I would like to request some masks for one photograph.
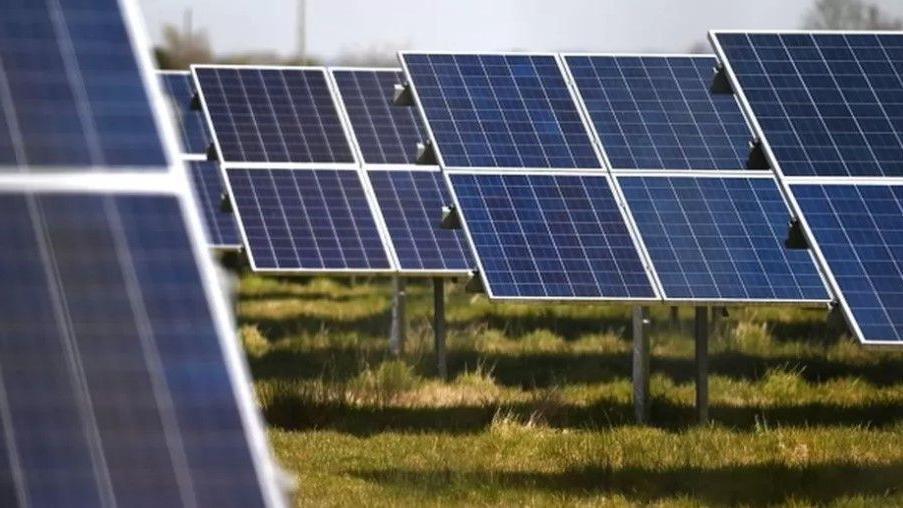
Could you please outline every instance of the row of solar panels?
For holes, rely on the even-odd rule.
[[[325,71],[318,69],[272,69],[229,67],[197,67],[204,98],[211,93],[202,83],[217,82],[210,111],[213,126],[231,132],[224,151],[243,161],[224,164],[243,221],[256,230],[257,239],[274,237],[273,222],[305,221],[309,214],[297,207],[285,207],[285,195],[266,210],[259,204],[281,189],[295,189],[301,202],[305,193],[321,195],[316,174],[339,175],[339,170],[311,169],[301,164],[336,163],[335,155],[356,146],[392,238],[417,238],[408,244],[413,252],[439,244],[433,238],[457,235],[438,226],[441,206],[452,202],[437,169],[414,165],[417,145],[427,137],[412,109],[392,105],[394,86],[402,80],[399,71],[332,69],[339,100],[330,96]],[[467,200],[464,216],[490,296],[501,298],[659,299],[656,287],[636,250],[633,239],[605,175],[599,170],[582,175],[486,175],[476,172],[448,175],[457,200]],[[782,244],[790,216],[770,171],[751,175],[722,175],[624,178],[624,192],[644,227],[642,238],[654,261],[668,300],[739,302],[827,302],[828,296],[809,253],[786,250]],[[693,102],[681,99],[671,117],[698,111],[697,118],[687,117],[696,134],[672,140],[679,149],[690,151],[690,138],[708,154],[722,154],[727,143],[735,167],[742,163],[741,152],[752,137],[734,98],[714,96],[707,91],[714,62],[711,57],[623,58],[622,65],[636,63],[667,71],[667,80],[656,83],[657,91],[693,95]],[[308,265],[299,265],[301,248],[315,250],[320,239],[292,235],[285,235],[296,244],[286,250],[288,269],[329,269],[318,256]],[[331,126],[339,143],[333,147],[318,125],[310,134],[293,110],[315,111],[309,117]],[[302,75],[309,88],[284,104],[292,113],[280,113],[276,96],[287,97],[292,75]],[[432,191],[435,199],[419,200],[416,181],[408,192],[398,192],[390,180],[418,178]],[[458,232],[456,250],[439,246],[438,253],[455,254],[462,269],[476,268],[465,257]],[[198,113],[189,110],[190,93],[182,96],[183,125],[193,123],[203,129]],[[265,158],[307,170],[235,167],[261,163]],[[333,215],[350,210],[345,197],[337,193],[335,201],[323,205]],[[249,253],[259,269],[270,245],[257,248],[252,241]],[[351,124],[351,144],[341,134],[342,105]],[[307,150],[293,157],[283,140],[294,139]],[[421,226],[416,237],[404,226],[412,212]],[[358,194],[362,206],[351,214],[369,217],[363,191]],[[482,219],[465,212],[472,207],[484,207]],[[204,136],[195,136],[197,151],[206,152]],[[368,257],[359,255],[357,269],[368,269]],[[576,108],[569,102],[577,126],[583,126]],[[507,119],[496,126],[517,128]],[[316,151],[324,158],[307,163]],[[279,257],[271,254],[265,261],[279,263]],[[342,264],[340,255],[325,260]],[[444,266],[413,266],[420,269],[436,269]],[[187,80],[187,76],[170,75],[170,79]],[[718,162],[710,157],[707,163],[714,168]],[[706,121],[720,128],[714,133]],[[221,91],[230,87],[234,97]]]
[[[154,82],[149,47],[136,21],[137,7],[128,0],[33,0],[0,2],[0,323],[0,506],[281,506],[282,498],[229,311],[217,287],[214,268],[204,248],[202,227],[182,165],[175,165],[176,137],[163,114],[163,98]]]
[[[703,56],[401,53],[404,77],[391,70],[337,69],[328,74],[324,69],[196,66],[193,76],[254,267],[264,270],[433,270],[416,251],[422,246],[435,246],[432,262],[444,262],[447,254],[471,268],[461,237],[438,227],[440,205],[454,203],[488,294],[493,298],[657,301],[730,304],[761,303],[827,304],[836,295],[861,339],[870,342],[899,342],[900,334],[894,311],[903,280],[887,270],[897,268],[891,243],[879,254],[872,243],[854,262],[832,267],[806,228],[813,250],[787,248],[788,222],[804,214],[757,121],[748,124],[743,112],[760,121],[744,96],[738,103],[729,85],[712,88],[716,59]],[[766,62],[761,68],[775,67],[777,90],[770,95],[758,90],[764,120],[777,130],[786,156],[834,177],[838,166],[818,143],[833,135],[834,157],[848,156],[847,175],[893,172],[894,115],[895,85],[886,72],[873,96],[886,102],[879,107],[862,103],[861,82],[843,73],[826,79],[810,60],[799,66],[812,72],[810,95],[794,89],[786,64]],[[848,81],[852,90],[850,113],[864,115],[856,121],[842,118],[840,107],[824,87],[832,83],[841,91]],[[409,109],[392,105],[395,84],[406,80],[426,126]],[[426,141],[442,171],[447,190],[436,168],[416,166],[416,145]],[[853,270],[850,280],[879,277],[866,288],[840,288],[837,273]],[[834,41],[819,52],[803,52],[803,58],[843,58]],[[780,112],[802,115],[798,122],[779,122],[775,96],[787,99]],[[399,238],[411,239],[408,259],[395,258]],[[415,202],[418,186],[429,186],[436,200]],[[421,222],[418,234],[413,234],[404,213],[414,213]],[[855,64],[860,73],[880,71],[870,59]],[[826,218],[827,197],[808,200]],[[306,207],[310,193],[320,197],[312,214]],[[846,240],[845,262],[860,245]],[[422,178],[401,193],[397,181]],[[883,58],[892,61],[892,43],[884,43]],[[456,239],[452,249],[435,240],[443,236]],[[825,119],[809,118],[819,106],[826,110]],[[794,148],[784,130],[796,127]],[[764,86],[761,71],[752,78],[754,86]],[[843,128],[859,127],[858,138]],[[797,39],[822,37],[791,33]],[[884,123],[870,116],[885,113]]]

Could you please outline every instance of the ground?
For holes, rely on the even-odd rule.
[[[239,327],[277,459],[297,478],[296,504],[305,506],[492,505],[774,505],[903,506],[903,353],[862,349],[820,310],[754,308],[734,311],[718,321],[711,345],[711,425],[694,426],[692,309],[682,309],[680,324],[672,325],[665,307],[652,309],[652,425],[643,427],[632,423],[630,367],[630,308],[606,305],[496,304],[452,286],[448,293],[450,382],[436,380],[430,323],[432,290],[427,281],[409,283],[409,333],[407,355],[395,361],[387,353],[390,286],[386,280],[273,279],[245,276],[240,283]]]

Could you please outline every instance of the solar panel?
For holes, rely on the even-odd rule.
[[[236,249],[240,247],[241,241],[235,216],[232,211],[223,209],[223,199],[226,189],[221,172],[216,163],[204,161],[185,161],[189,168],[192,185],[196,195],[200,213],[203,223],[208,245],[214,248],[223,249]]]
[[[653,300],[657,294],[645,269],[606,176],[600,175],[460,173],[451,171],[448,176],[464,222],[478,258],[482,275],[488,283],[487,291],[492,298]]]
[[[249,251],[249,256],[253,269],[263,271],[312,271],[345,272],[366,270],[373,271],[391,271],[392,267],[359,172],[354,170],[328,170],[254,169],[228,168],[226,172],[232,196]]]
[[[830,300],[824,284],[809,251],[788,249],[783,245],[791,215],[775,180],[767,175],[763,177],[685,177],[677,176],[619,177],[618,181],[630,208],[663,289],[665,300],[709,300],[790,302]]]
[[[200,221],[186,211],[192,202],[184,175],[170,167],[174,137],[161,138],[151,102],[159,99],[139,67],[148,65],[140,32],[133,33],[137,6],[127,0],[41,0],[6,3],[0,22],[0,139],[0,172],[8,172],[0,187],[0,280],[0,454],[0,503],[4,506],[281,506],[263,432],[249,389],[249,381],[234,337],[228,337],[227,308],[215,295],[213,270],[199,250]],[[47,170],[69,172],[65,177],[32,174]]]
[[[601,168],[600,162],[556,57],[550,54],[450,54],[401,52],[401,60],[436,145],[441,164],[447,168],[556,168],[560,169]]]
[[[42,506],[118,504],[128,506],[144,504],[222,506],[262,506],[264,502],[236,396],[178,200],[171,196],[52,193],[31,194],[3,191],[0,206],[4,219],[0,231],[0,276],[5,281],[0,290],[0,396],[5,442],[16,446],[6,450],[17,472],[5,482],[18,493],[18,504]]]
[[[283,68],[228,66],[194,66],[192,67],[223,163],[319,163],[321,168],[328,164],[356,164],[354,157],[323,69],[319,68]]]
[[[571,54],[562,56],[610,166],[615,169],[670,169],[725,170],[745,168],[752,134],[735,98],[731,95],[713,94],[709,91],[716,60],[709,56],[624,56]]]
[[[900,64],[903,53],[903,33],[768,33],[712,32],[712,40],[758,124],[769,146],[777,167],[785,176],[903,176],[903,81]]]
[[[170,71],[159,71],[158,75],[171,104],[175,122],[181,136],[184,153],[191,154],[206,154],[208,148],[213,141],[207,131],[206,121],[202,113],[191,109],[191,102],[195,94],[193,82],[190,72]]]
[[[401,270],[406,271],[467,271],[476,267],[462,231],[442,229],[440,225],[442,207],[453,203],[445,182],[440,171],[385,170],[368,172],[378,204],[382,212]]]
[[[392,69],[343,69],[335,68],[330,70],[334,78],[340,98],[350,121],[350,124],[364,164],[415,164],[417,156],[417,145],[427,139],[426,132],[415,108],[393,105],[394,85],[404,81],[402,71]]]
[[[883,185],[823,184],[811,183],[791,186],[810,230],[840,289],[842,305],[852,317],[851,322],[856,332],[866,343],[903,344],[903,225],[903,185]]]
[[[0,164],[5,172],[58,171],[61,166],[87,168],[96,171],[153,171],[166,167],[166,161],[144,83],[116,0],[66,1],[37,0],[25,2],[5,2],[0,20],[0,119]]]

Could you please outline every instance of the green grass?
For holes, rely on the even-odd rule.
[[[807,505],[876,506],[903,505],[903,353],[864,350],[837,328],[827,324],[824,311],[787,308],[738,310],[718,322],[710,346],[711,426],[694,427],[692,309],[683,309],[678,328],[671,327],[666,307],[652,309],[652,427],[632,424],[629,327],[630,308],[616,306],[495,304],[455,289],[448,294],[450,382],[436,381],[432,354],[431,287],[424,283],[408,283],[409,336],[406,356],[397,361],[386,353],[390,286],[383,280],[269,279],[247,276],[242,281],[238,314],[240,330],[276,455],[285,468],[298,476],[298,505],[663,505]]]

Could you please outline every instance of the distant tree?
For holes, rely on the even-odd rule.
[[[903,28],[903,21],[891,16],[875,5],[861,0],[816,0],[814,5],[807,14],[804,20],[804,27],[811,29],[837,29],[860,30],[891,30]]]
[[[172,25],[164,25],[163,32],[164,44],[154,49],[160,69],[186,69],[190,64],[214,62],[214,58],[206,32],[202,30],[196,31],[191,28],[190,17],[186,17],[186,26],[182,30]]]

